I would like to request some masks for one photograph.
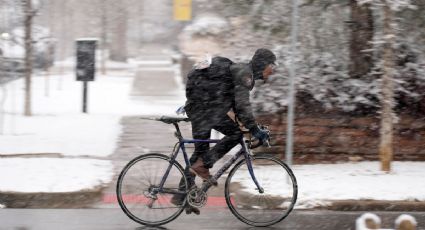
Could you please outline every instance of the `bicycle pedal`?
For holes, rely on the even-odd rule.
[[[204,180],[204,182],[207,182],[216,187],[218,186],[218,183],[216,179],[215,181],[213,177],[211,177],[207,180]]]

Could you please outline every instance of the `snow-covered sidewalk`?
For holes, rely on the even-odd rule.
[[[391,201],[425,201],[425,181],[423,177],[425,174],[425,162],[394,162],[392,172],[388,174],[379,170],[380,165],[379,162],[359,162],[357,163],[323,164],[309,165],[297,165],[293,166],[293,171],[297,179],[298,185],[298,199],[296,208],[310,208],[330,205],[332,201],[345,200],[368,200]],[[278,181],[272,179],[274,178],[280,178],[275,174],[281,172],[282,168],[270,166],[262,166],[269,175],[273,183],[278,183],[282,186],[274,186],[281,188],[287,187],[286,180]],[[251,191],[255,191],[254,186],[248,174],[245,174],[249,177],[244,178],[243,184],[247,192]],[[282,190],[270,191],[276,195],[282,194]]]

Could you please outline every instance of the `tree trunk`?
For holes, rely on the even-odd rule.
[[[138,17],[137,19],[138,23],[137,27],[138,33],[138,48],[137,52],[140,52],[141,48],[142,50],[143,38],[143,29],[142,31],[144,21],[143,19],[144,5],[144,1],[138,1]]]
[[[24,115],[27,116],[32,116],[31,105],[31,86],[32,64],[32,27],[32,21],[34,16],[32,7],[31,0],[22,0],[24,13],[25,17],[24,21],[25,35],[25,92]]]
[[[373,48],[371,42],[373,38],[374,31],[374,27],[372,11],[369,4],[358,5],[357,0],[350,0],[351,14],[351,25],[350,54],[349,75],[353,78],[360,78],[367,74],[371,70],[372,66],[372,55],[370,50]]]
[[[50,64],[51,64],[50,60],[54,58],[54,53],[52,41],[53,40],[49,39],[47,51],[46,56],[46,61],[44,62],[45,80],[45,96],[49,98],[50,88]],[[51,10],[48,11],[49,25],[49,31],[50,35],[53,35],[54,27],[54,15],[55,11],[51,9],[53,9],[53,3],[49,1],[48,3],[49,5],[48,6]]]
[[[108,4],[103,0],[102,0],[100,4],[101,4],[101,73],[102,75],[106,75],[106,53],[105,53],[107,49],[107,8],[106,4]]]
[[[386,42],[385,44],[383,57],[384,61],[382,81],[382,97],[381,101],[382,109],[381,119],[380,142],[379,152],[381,161],[381,170],[388,172],[391,170],[391,162],[393,158],[393,104],[394,99],[393,86],[393,79],[394,57],[393,46],[394,38],[394,34],[391,25],[393,15],[391,10],[387,1],[385,1],[384,7],[384,23],[383,28]]]
[[[116,1],[116,12],[115,10],[116,17],[114,17],[113,26],[112,41],[110,45],[110,59],[115,61],[126,62],[127,58],[127,11],[125,7],[125,2],[123,0],[119,1]]]

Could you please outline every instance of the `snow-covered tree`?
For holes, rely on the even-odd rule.
[[[389,172],[391,169],[391,163],[393,156],[393,127],[395,114],[394,113],[394,81],[397,77],[401,80],[404,76],[400,77],[396,64],[395,51],[395,43],[397,24],[394,17],[395,12],[399,11],[405,8],[414,8],[410,0],[358,0],[362,4],[372,4],[380,14],[378,18],[382,18],[382,29],[378,37],[378,44],[382,44],[382,48],[378,51],[382,53],[381,60],[378,59],[378,65],[382,72],[382,77],[381,94],[379,95],[381,108],[381,118],[379,154],[381,161],[381,170]]]
[[[352,114],[375,114],[380,110],[381,106],[379,98],[382,92],[381,84],[382,66],[382,13],[378,10],[379,6],[372,1],[357,1],[355,7],[347,0],[322,1],[306,0],[300,2],[300,13],[299,21],[300,33],[296,63],[297,97],[298,105],[308,110],[316,109],[322,112],[330,111],[345,112]],[[220,14],[227,19],[232,28],[216,36],[220,38],[221,43],[225,48],[222,55],[234,58],[236,61],[249,60],[254,50],[260,46],[273,49],[277,53],[279,64],[278,73],[268,84],[258,87],[253,97],[257,112],[284,112],[286,108],[288,85],[289,38],[291,10],[292,1],[274,1],[262,0],[240,1],[229,1],[224,0],[215,2],[216,6],[207,8]],[[410,5],[406,0],[393,1],[393,10],[400,28],[412,28],[408,30],[398,30],[394,50],[397,62],[395,88],[396,108],[414,110],[419,113],[425,113],[425,106],[410,106],[411,102],[417,105],[423,103],[425,97],[423,93],[424,51],[425,43],[420,25],[425,24],[425,19],[423,15],[424,4],[416,10],[411,7],[421,1],[412,1]],[[369,24],[365,26],[368,31],[366,38],[362,37],[364,46],[349,46],[358,40],[352,38],[354,33],[362,34],[363,32],[353,31],[353,8],[368,6],[361,14],[365,17]],[[369,60],[369,64],[355,74],[353,68],[360,68],[361,64],[353,65],[352,57],[367,51],[367,58],[363,57],[357,62]],[[371,26],[373,26],[373,41],[369,41],[370,37]],[[409,24],[411,19],[415,19],[415,25]],[[372,12],[373,22],[368,21]],[[353,75],[363,75],[358,77]]]

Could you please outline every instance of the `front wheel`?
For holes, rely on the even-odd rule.
[[[231,211],[238,219],[247,224],[259,227],[269,226],[279,222],[286,218],[292,210],[296,202],[297,196],[297,184],[296,179],[292,171],[285,163],[278,159],[267,155],[252,156],[252,161],[253,171],[258,182],[265,192],[260,192],[251,177],[245,160],[239,161],[230,172],[225,185],[225,194],[226,202]]]
[[[119,176],[116,189],[119,205],[127,216],[138,223],[150,226],[158,226],[170,222],[180,215],[184,208],[186,200],[179,204],[171,200],[174,194],[182,193],[181,189],[184,187],[186,192],[188,187],[186,178],[184,175],[184,170],[178,162],[170,163],[170,157],[160,154],[148,154],[137,157],[129,162],[123,169]],[[168,169],[169,173],[161,190],[159,187],[161,182]],[[182,177],[185,185],[178,185]]]

